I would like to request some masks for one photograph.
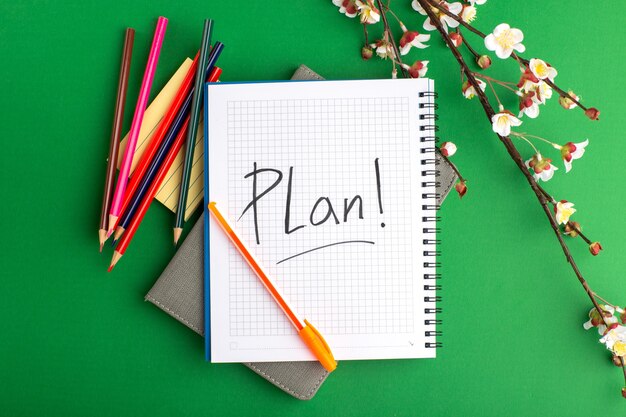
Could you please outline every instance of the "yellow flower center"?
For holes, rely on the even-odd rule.
[[[515,44],[514,36],[512,30],[508,29],[502,32],[499,36],[495,38],[496,42],[504,49],[508,49],[512,48]]]
[[[615,355],[620,356],[626,356],[626,343],[620,341],[616,341],[613,346],[613,351]]]
[[[498,117],[498,121],[497,122],[498,126],[503,127],[509,124],[509,117],[507,114],[503,114]]]
[[[540,76],[542,76],[547,75],[548,69],[547,65],[543,63],[540,63],[535,66],[535,72]]]

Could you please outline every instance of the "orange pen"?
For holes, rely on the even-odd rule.
[[[247,249],[217,208],[215,202],[209,202],[208,207],[210,212],[221,227],[269,292],[296,329],[300,337],[325,369],[330,372],[336,369],[337,364],[329,347],[321,334],[305,319],[303,324],[297,317],[253,256]]]

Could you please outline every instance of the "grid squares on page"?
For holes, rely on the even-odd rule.
[[[229,218],[296,311],[311,320],[325,335],[413,333],[415,324],[412,297],[415,278],[411,232],[412,209],[410,168],[410,141],[408,121],[409,102],[407,97],[379,98],[229,101],[227,107]],[[288,320],[236,250],[228,247],[230,328],[230,336],[260,336],[289,335],[295,332]],[[258,168],[279,169],[284,177],[276,188],[259,201],[258,225],[261,244],[256,246],[252,209],[242,213],[252,198],[252,179],[243,177],[252,171],[255,161]],[[331,220],[320,226],[312,226],[308,215],[318,196],[328,197],[340,221],[338,226]],[[281,259],[333,241],[371,239],[375,246],[361,244],[335,246],[276,265]],[[291,208],[293,227],[303,224],[304,228],[289,234],[284,231],[285,197],[290,167],[293,167]],[[344,200],[357,194],[363,196],[365,219],[357,219],[357,209],[350,212],[348,222],[343,219]],[[380,214],[375,189],[374,156],[380,159],[384,214]],[[268,174],[256,178],[259,192],[269,187],[277,178]],[[393,221],[385,221],[385,213],[392,214]]]

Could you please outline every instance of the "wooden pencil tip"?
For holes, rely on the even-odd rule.
[[[182,228],[175,227],[173,230],[174,238],[174,243],[175,247],[177,245],[182,233]]]
[[[108,272],[111,272],[119,260],[121,259],[122,255],[117,251],[115,251],[112,257],[110,265],[108,269]]]
[[[103,246],[107,238],[107,230],[103,229],[99,229],[99,238],[100,248],[100,252],[102,252]]]
[[[125,230],[126,229],[120,226],[119,225],[115,231],[114,238],[114,240],[116,243],[124,232]]]
[[[116,224],[119,216],[109,215],[109,219],[108,224],[109,226],[107,238],[109,237],[114,230],[114,227]]]

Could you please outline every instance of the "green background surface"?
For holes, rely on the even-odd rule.
[[[113,249],[98,254],[97,230],[124,26],[137,28],[125,128],[129,125],[157,15],[166,15],[170,21],[153,89],[153,97],[186,55],[192,57],[199,44],[203,17],[216,19],[214,37],[227,45],[220,63],[224,70],[223,80],[287,79],[302,62],[329,79],[386,78],[391,74],[389,62],[360,60],[362,32],[358,23],[338,13],[330,0],[254,2],[183,1],[126,1],[110,2],[3,1],[0,5],[0,55],[2,59],[0,105],[2,212],[0,227],[4,234],[0,270],[0,414],[9,416],[226,415],[529,416],[623,415],[626,405],[619,393],[623,380],[594,333],[582,330],[590,304],[564,258],[545,217],[522,176],[493,134],[477,101],[467,102],[460,94],[458,66],[436,36],[429,49],[409,56],[430,60],[429,76],[436,79],[440,95],[441,137],[459,144],[455,160],[469,181],[469,192],[462,201],[452,194],[443,208],[443,345],[436,360],[344,361],[310,402],[295,400],[239,364],[205,364],[201,338],[142,299],[175,252],[170,240],[173,215],[157,203],[150,210],[128,253],[111,275],[105,272]],[[623,112],[625,50],[623,43],[624,14],[613,5],[595,5],[583,0],[564,2],[490,0],[479,8],[478,26],[487,32],[503,21],[524,30],[528,58],[538,55],[559,69],[558,83],[602,110],[602,121],[592,124],[578,111],[563,111],[553,97],[537,120],[526,120],[522,129],[561,142],[591,140],[586,154],[567,175],[553,152],[559,170],[546,189],[577,204],[575,217],[594,240],[600,240],[606,251],[593,259],[581,240],[571,241],[572,251],[593,288],[616,303],[626,303],[623,269],[625,224]],[[394,7],[410,28],[421,28],[423,18],[411,10],[408,1],[394,1]],[[518,72],[512,61],[498,61],[489,74],[517,81]],[[530,156],[530,147],[518,143],[525,157]]]

